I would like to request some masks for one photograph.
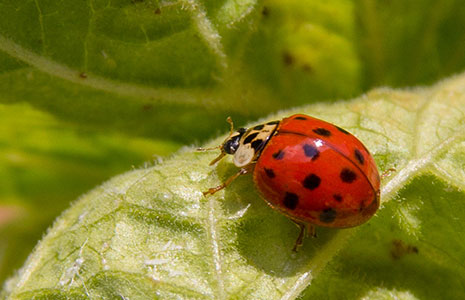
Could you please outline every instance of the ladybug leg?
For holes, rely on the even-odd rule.
[[[203,192],[204,197],[205,196],[212,195],[217,192],[225,188],[226,187],[233,181],[238,177],[242,175],[247,174],[251,169],[251,168],[247,166],[243,168],[242,168],[235,174],[230,177],[223,183],[222,184],[212,188],[209,188],[207,191]]]
[[[299,227],[300,231],[299,235],[292,250],[294,252],[298,252],[298,250],[303,244],[303,240],[305,236],[309,236],[316,237],[316,233],[315,228],[312,224],[308,223],[304,223],[293,220],[292,221]]]
[[[315,238],[317,237],[315,225],[314,227],[313,225],[309,223],[305,224],[307,225],[307,236],[309,236]]]
[[[298,252],[298,250],[302,245],[306,230],[306,225],[305,223],[301,223],[293,220],[294,223],[298,226],[300,230],[299,235],[292,250],[294,252]]]

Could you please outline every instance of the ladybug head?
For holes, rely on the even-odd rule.
[[[238,148],[239,146],[239,142],[241,138],[246,131],[246,128],[240,128],[229,137],[228,137],[222,145],[222,149],[225,153],[230,154],[234,154]]]
[[[210,148],[198,148],[198,151],[203,151],[207,150],[220,149],[221,153],[215,159],[210,162],[210,166],[214,164],[220,160],[227,154],[234,154],[240,146],[240,140],[242,136],[243,136],[247,129],[245,128],[240,128],[235,131],[232,120],[229,116],[226,121],[230,124],[230,134],[222,144],[216,147]]]

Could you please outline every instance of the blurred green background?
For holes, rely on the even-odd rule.
[[[224,119],[229,115],[240,125],[278,110],[309,103],[348,99],[378,86],[405,87],[428,84],[465,69],[465,7],[461,1],[396,0],[264,1],[153,1],[149,0],[29,1],[0,0],[0,184],[0,284],[22,265],[28,254],[57,216],[82,194],[113,176],[132,168],[154,163],[185,145],[198,145],[229,129]]]

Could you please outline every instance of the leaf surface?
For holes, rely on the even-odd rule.
[[[180,147],[180,145],[163,139],[153,140],[127,136],[116,133],[100,133],[89,129],[79,128],[48,113],[36,109],[25,103],[6,105],[0,103],[0,282],[13,274],[13,270],[19,268],[52,221],[68,206],[71,199],[76,199],[82,192],[92,188],[111,177],[132,167],[150,163],[155,159],[154,154],[166,155]]]
[[[306,113],[332,122],[352,132],[363,141],[373,154],[381,171],[391,168],[397,169],[383,180],[381,208],[373,219],[359,227],[341,230],[319,228],[317,239],[306,239],[303,248],[296,254],[290,250],[299,231],[288,219],[268,207],[257,195],[250,177],[243,176],[226,189],[208,198],[203,197],[202,191],[223,181],[236,170],[228,158],[213,168],[207,164],[217,153],[201,153],[186,149],[156,166],[131,171],[114,178],[85,195],[60,217],[37,247],[20,272],[7,283],[4,293],[14,299],[69,297],[99,299],[103,298],[218,299],[294,299],[300,296],[305,298],[391,299],[395,297],[409,299],[463,299],[465,249],[463,244],[465,203],[463,166],[465,134],[465,75],[461,74],[428,88],[409,90],[380,89],[348,102],[313,105],[271,116],[265,120],[278,119],[296,112]],[[219,144],[223,136],[210,145]]]

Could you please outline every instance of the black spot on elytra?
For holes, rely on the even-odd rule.
[[[259,139],[254,141],[251,143],[252,148],[257,152],[258,151],[262,148],[263,144],[263,140]]]
[[[264,168],[264,170],[267,176],[272,179],[273,178],[276,176],[273,170],[273,169]]]
[[[297,120],[307,120],[307,118],[302,116],[298,116],[293,119]]]
[[[302,185],[306,188],[312,190],[317,189],[321,182],[321,178],[314,174],[309,174],[311,175],[306,176],[304,180],[302,181]]]
[[[337,201],[338,202],[342,202],[343,198],[340,194],[333,194],[333,199]]]
[[[355,149],[354,152],[355,157],[359,163],[363,165],[364,163],[364,157],[362,153],[357,149]]]
[[[263,124],[259,125],[258,125],[254,127],[253,126],[253,130],[261,130],[265,127],[264,126]]]
[[[319,157],[319,153],[320,153],[317,149],[317,148],[313,146],[308,144],[304,144],[303,147],[303,148],[305,155],[313,160],[315,160]]]
[[[330,223],[334,221],[336,217],[336,212],[335,210],[331,208],[326,208],[328,209],[323,210],[321,214],[319,216],[319,220],[324,223]]]
[[[297,206],[299,201],[299,197],[296,194],[292,193],[286,192],[286,194],[283,201],[284,206],[289,209],[294,210]]]
[[[351,134],[349,132],[342,128],[337,126],[335,126],[339,131],[345,134]]]
[[[266,123],[268,125],[274,125],[279,124],[280,121],[271,121]]]
[[[343,182],[348,183],[352,183],[357,177],[356,173],[351,170],[347,168],[343,168],[340,174],[340,177]]]
[[[244,144],[251,143],[252,141],[253,140],[254,140],[259,133],[258,132],[254,132],[256,133],[253,133],[247,136],[244,140]]]
[[[327,137],[331,136],[331,132],[328,130],[324,128],[315,128],[317,129],[313,129],[313,132],[321,136]]]
[[[279,160],[280,160],[284,158],[284,154],[285,154],[283,150],[280,150],[278,151],[273,154],[272,155],[273,158]]]

